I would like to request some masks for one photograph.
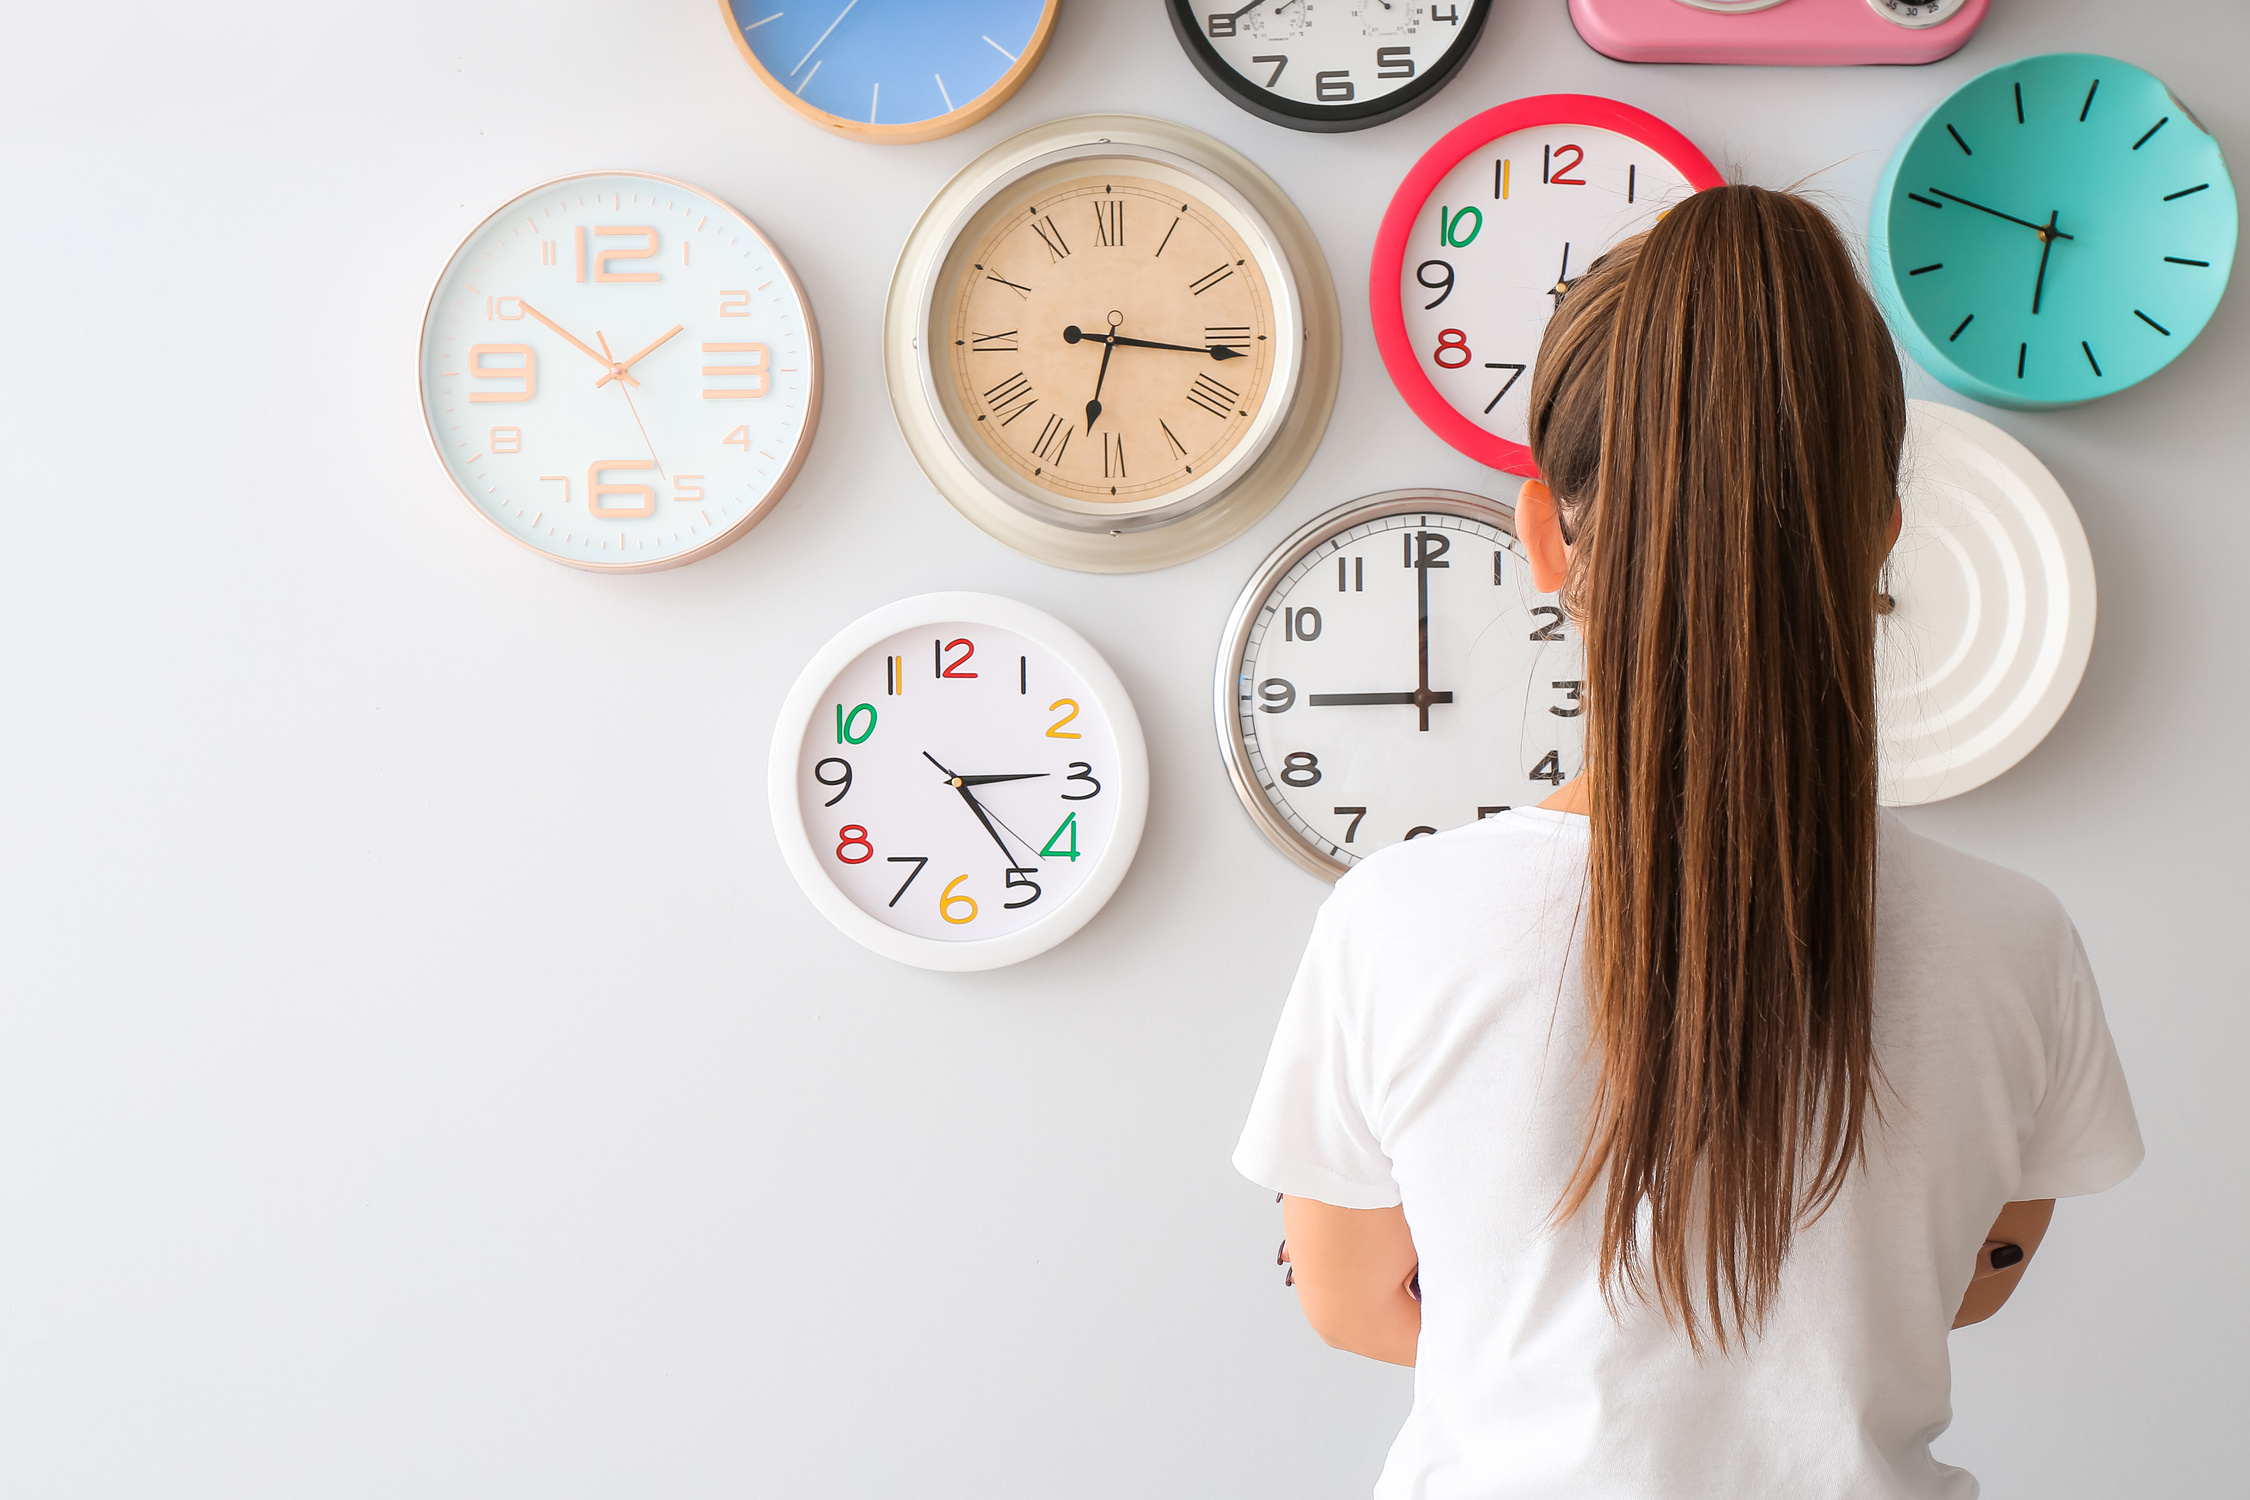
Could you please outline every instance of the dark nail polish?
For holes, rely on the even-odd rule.
[[[1276,1264],[1288,1264],[1286,1238],[1281,1241],[1277,1251]]]
[[[2002,1270],[2015,1266],[2024,1260],[2024,1252],[2018,1244],[2004,1244],[1994,1248],[1989,1254],[1989,1262],[1994,1270]]]

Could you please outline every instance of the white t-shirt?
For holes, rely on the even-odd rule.
[[[1375,1491],[1380,1500],[1645,1500],[1975,1496],[1976,1480],[1928,1452],[1950,1421],[1948,1333],[1987,1231],[2004,1203],[2099,1192],[2131,1174],[2144,1151],[2084,950],[2062,907],[2041,885],[1882,820],[1874,1036],[1886,1087],[1865,1162],[1828,1213],[1798,1236],[1762,1341],[1731,1357],[1697,1357],[1655,1311],[1628,1300],[1613,1321],[1597,1285],[1599,1199],[1560,1227],[1551,1218],[1584,1143],[1592,1075],[1578,962],[1589,825],[1578,815],[1520,810],[1381,852],[1344,877],[1319,915],[1234,1161],[1249,1179],[1277,1191],[1362,1210],[1402,1204],[1419,1253],[1423,1312],[1412,1409]]]

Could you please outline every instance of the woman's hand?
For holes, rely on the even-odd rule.
[[[2049,1227],[2055,1200],[2011,1202],[2004,1207],[1980,1249],[1975,1271],[1952,1326],[1957,1329],[1981,1321],[1995,1314],[2011,1296]]]
[[[1419,1260],[1402,1209],[1359,1210],[1340,1208],[1311,1198],[1283,1197],[1286,1255],[1306,1320],[1329,1346],[1399,1365],[1413,1366],[1421,1324],[1421,1305],[1414,1288]]]

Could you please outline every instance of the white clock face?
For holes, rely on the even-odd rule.
[[[501,530],[550,557],[594,570],[634,571],[677,565],[723,547],[764,515],[801,465],[818,411],[819,353],[811,315],[789,267],[751,224],[731,207],[686,185],[642,174],[606,173],[567,178],[533,190],[493,214],[458,249],[433,292],[421,341],[421,383],[425,414],[438,454],[464,495]]]
[[[776,820],[801,885],[850,934],[893,957],[934,967],[978,968],[1029,956],[1076,930],[1114,889],[1136,847],[1145,805],[1145,754],[1130,703],[1085,643],[1032,610],[973,594],[930,597],[975,607],[911,620],[879,611],[838,638],[800,681],[776,735]]]
[[[1652,227],[1661,212],[1690,194],[1690,183],[1664,157],[1631,137],[1599,127],[1558,123],[1503,135],[1458,162],[1430,193],[1409,234],[1400,273],[1405,330],[1417,361],[1445,403],[1478,428],[1509,443],[1525,442],[1531,370],[1549,319],[1567,288],[1599,255],[1621,240]]]
[[[1238,790],[1270,837],[1308,868],[1333,876],[1379,848],[1539,801],[1581,768],[1583,746],[1581,649],[1557,600],[1534,591],[1506,509],[1468,495],[1422,493],[1375,498],[1319,519],[1279,549],[1239,605],[1219,683],[1221,728]]]
[[[1455,46],[1471,36],[1471,0],[1273,0],[1239,8],[1228,0],[1206,0],[1199,28],[1220,58],[1259,93],[1300,104],[1326,106],[1364,104],[1397,92],[1438,65]]]

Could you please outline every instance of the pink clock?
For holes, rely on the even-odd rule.
[[[1537,473],[1525,444],[1532,371],[1548,319],[1571,284],[1611,245],[1651,227],[1666,209],[1722,181],[1719,172],[1684,135],[1645,111],[1598,96],[1558,94],[1523,98],[1482,112],[1439,139],[1405,176],[1379,228],[1370,276],[1371,315],[1379,351],[1397,390],[1426,425],[1460,452],[1488,466],[1527,476]]]
[[[1803,66],[1928,63],[1947,57],[1964,45],[1983,20],[1990,0],[1570,0],[1570,15],[1582,38],[1598,51],[1620,61]]]

